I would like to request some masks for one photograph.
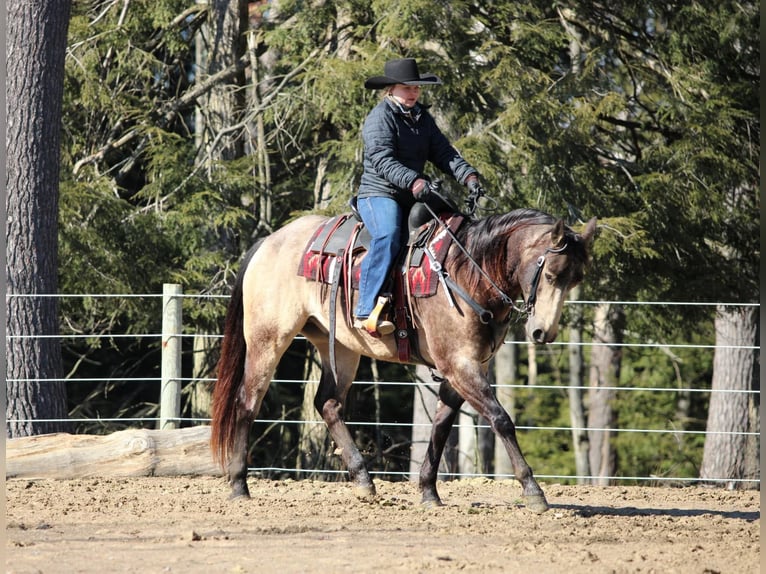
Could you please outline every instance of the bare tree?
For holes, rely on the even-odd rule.
[[[204,119],[204,127],[203,148],[208,169],[213,169],[217,161],[238,159],[243,153],[243,143],[239,130],[228,129],[238,123],[240,114],[244,104],[243,92],[241,88],[244,84],[244,73],[240,72],[235,81],[216,83],[200,102]],[[232,67],[246,52],[245,33],[249,20],[246,0],[212,0],[206,26],[202,27],[205,40],[205,63],[197,62],[200,67],[200,80]]]
[[[589,443],[583,399],[583,384],[584,364],[582,346],[583,311],[581,306],[575,305],[571,315],[571,319],[569,331],[569,387],[568,391],[570,418],[572,429],[572,439],[576,473],[578,477],[586,477],[590,475],[589,451]],[[577,300],[582,290],[581,285],[572,290],[571,299]],[[578,478],[577,483],[587,483],[587,478]]]
[[[7,164],[6,231],[8,299],[6,322],[6,358],[6,431],[8,437],[25,436],[67,430],[66,423],[56,422],[67,417],[66,388],[62,376],[61,344],[58,338],[58,305],[55,297],[58,287],[58,205],[60,154],[59,150],[64,68],[70,7],[69,0],[49,0],[33,3],[11,0],[8,4],[7,49],[7,82],[6,89],[8,124],[6,144]]]
[[[306,369],[304,390],[300,418],[305,423],[300,426],[299,446],[297,456],[297,468],[306,469],[306,476],[315,475],[320,469],[331,468],[340,468],[337,464],[332,465],[329,449],[328,433],[321,416],[314,404],[314,398],[319,387],[319,381],[321,377],[321,367],[317,351],[309,345],[306,351]]]
[[[413,403],[413,416],[412,439],[410,457],[410,480],[417,482],[419,477],[419,472],[426,455],[431,433],[431,426],[438,403],[438,386],[435,385],[428,367],[420,365],[416,367],[415,377],[418,384],[416,388]],[[440,466],[440,472],[455,473],[458,467],[458,432],[454,426],[446,443]]]
[[[621,347],[615,346],[621,342],[624,325],[624,312],[620,306],[604,303],[596,307],[594,322],[594,334],[593,339],[596,344],[591,353],[588,420],[589,450],[589,461],[594,484],[608,485],[617,468],[615,450],[611,442],[617,423],[613,403],[619,378],[622,356]]]
[[[512,385],[517,381],[518,347],[515,343],[506,343],[500,347],[492,363],[498,401],[509,414],[515,421],[515,391]],[[494,471],[496,476],[506,478],[513,475],[512,464],[502,441],[495,441],[494,450]]]
[[[244,83],[244,72],[239,70],[231,81],[218,81],[198,99],[199,104],[195,111],[195,137],[199,163],[205,166],[208,177],[213,181],[213,171],[224,161],[237,159],[243,155],[243,142],[238,130],[231,130],[232,126],[237,124],[243,103],[241,87]],[[249,23],[246,0],[214,0],[210,3],[208,16],[196,39],[195,54],[197,69],[196,82],[198,86],[203,85],[213,77],[229,69],[235,68],[245,53],[244,31]],[[195,376],[203,377],[215,363],[213,356],[215,345],[210,338],[210,331],[200,330],[194,340]],[[194,416],[205,416],[211,401],[209,385],[198,380],[191,390],[191,403]]]

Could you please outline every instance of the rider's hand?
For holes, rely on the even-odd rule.
[[[418,201],[425,201],[428,196],[430,192],[429,181],[423,178],[417,178],[411,186],[411,190],[415,199]]]
[[[472,174],[466,179],[465,184],[471,192],[480,195],[483,193],[483,190],[477,174]]]

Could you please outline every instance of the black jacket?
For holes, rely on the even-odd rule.
[[[467,176],[478,173],[459,153],[444,136],[427,110],[418,104],[408,115],[396,103],[384,98],[367,116],[362,131],[364,146],[363,171],[359,191],[359,197],[390,196],[409,208],[414,202],[410,189],[416,178],[424,176],[425,161],[430,161],[443,172],[453,176],[459,183],[465,183]]]

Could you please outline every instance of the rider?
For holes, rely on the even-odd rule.
[[[355,310],[354,326],[373,334],[387,335],[395,330],[393,322],[378,319],[386,299],[379,296],[402,244],[403,236],[406,231],[406,217],[415,201],[425,201],[429,191],[429,179],[423,172],[427,160],[474,192],[480,186],[478,172],[461,156],[439,129],[426,107],[418,102],[422,85],[439,85],[443,82],[435,75],[419,74],[415,59],[393,59],[385,63],[383,76],[374,76],[366,80],[364,86],[369,89],[382,89],[382,99],[371,111],[365,120],[362,133],[364,144],[363,170],[357,201],[358,211],[371,237],[369,250],[361,265],[359,300]]]

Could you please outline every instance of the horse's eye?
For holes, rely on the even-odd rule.
[[[553,274],[549,273],[545,273],[545,278],[548,284],[554,284],[556,278]]]

